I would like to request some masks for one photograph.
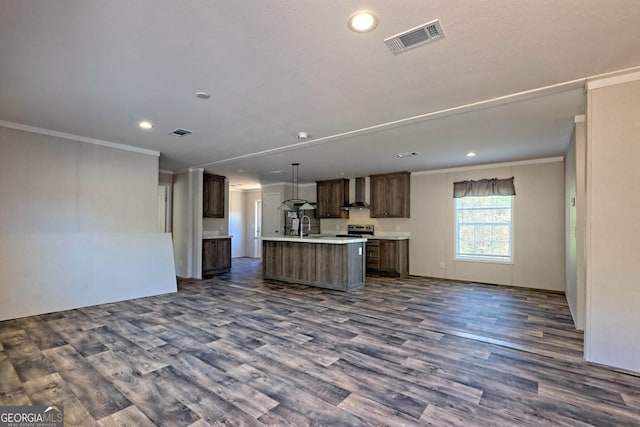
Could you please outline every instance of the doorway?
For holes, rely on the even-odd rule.
[[[260,239],[262,232],[262,200],[255,200],[254,213],[254,250],[253,252],[257,258],[262,258],[262,243]]]
[[[172,209],[172,189],[171,184],[161,184],[158,186],[157,201],[158,210],[157,225],[157,231],[161,233],[171,233]]]
[[[276,235],[281,234],[281,212],[279,209],[281,197],[281,193],[269,193],[263,195],[262,216],[262,229],[263,235]]]

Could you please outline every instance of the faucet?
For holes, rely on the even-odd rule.
[[[310,217],[306,215],[302,215],[300,223],[300,238],[302,239],[304,235],[303,228],[304,230],[304,219],[307,218],[308,222],[308,229],[310,232],[311,226],[311,221]]]

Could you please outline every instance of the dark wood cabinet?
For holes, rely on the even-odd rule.
[[[208,218],[225,218],[225,177],[211,174],[203,174],[203,217]]]
[[[336,179],[316,182],[317,186],[317,212],[318,218],[341,218],[345,219],[349,218],[349,211],[340,208],[349,203],[349,179]]]
[[[203,277],[215,274],[218,274],[230,271],[231,267],[231,238],[216,238],[212,239],[202,239],[202,271]]]
[[[370,177],[370,217],[375,218],[410,218],[410,172],[397,172],[395,173],[372,175]]]
[[[368,239],[366,245],[366,256],[367,272],[400,276],[408,275],[408,262],[409,258],[408,243],[408,239],[400,240],[378,239]]]

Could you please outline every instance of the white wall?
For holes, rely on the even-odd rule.
[[[202,206],[203,168],[194,168],[187,171],[174,175],[173,186],[173,236],[176,272],[179,277],[200,279],[202,275],[202,233],[203,229]]]
[[[574,322],[578,330],[584,330],[586,322],[586,257],[585,253],[586,249],[586,227],[585,223],[586,217],[586,144],[587,140],[586,131],[586,121],[576,123],[575,129],[576,153],[576,221],[575,225],[576,247],[576,268],[577,304],[574,316]]]
[[[565,293],[573,318],[576,329],[583,330],[585,323],[585,278],[584,251],[585,183],[586,185],[585,168],[586,134],[583,117],[575,125],[574,133],[565,158],[565,236],[566,258],[566,284]]]
[[[155,232],[157,221],[158,157],[139,153],[18,130],[0,127],[0,270],[3,274],[0,278],[0,320],[177,291],[170,235]]]
[[[256,249],[255,230],[255,204],[257,200],[261,200],[261,189],[251,190],[245,192],[245,246],[245,256],[250,257],[259,257],[259,253]]]
[[[585,333],[585,358],[590,361],[640,372],[640,276],[638,268],[640,264],[640,193],[637,189],[640,185],[640,74],[625,76],[632,80],[621,83],[617,77],[602,81],[589,81],[587,96],[587,216],[586,220],[587,240],[586,252],[587,258],[587,313]]]
[[[173,224],[172,228],[176,274],[181,277],[190,277],[189,268],[193,255],[191,252],[191,242],[193,231],[192,232],[193,225],[191,219],[191,204],[189,198],[189,172],[174,174],[173,187]]]
[[[573,316],[574,324],[577,323],[578,300],[577,267],[576,253],[577,249],[576,236],[576,226],[577,218],[576,195],[577,191],[576,180],[576,151],[575,128],[569,147],[565,156],[565,256],[566,284],[565,293],[569,307]]]
[[[563,161],[558,160],[550,162],[521,164],[507,167],[455,171],[440,173],[411,174],[411,219],[395,220],[391,226],[410,233],[410,273],[416,275],[563,291],[565,286],[564,223],[564,178]],[[485,263],[454,260],[455,203],[452,196],[453,182],[462,180],[490,178],[506,178],[515,176],[516,194],[513,207],[513,235],[514,255],[512,264]],[[440,268],[443,261],[445,268]]]
[[[232,242],[232,257],[241,257],[245,256],[245,228],[244,224],[245,220],[245,207],[246,199],[244,191],[229,191],[229,208],[228,212],[229,230],[229,234],[233,235]]]

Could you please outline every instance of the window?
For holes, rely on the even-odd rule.
[[[512,262],[512,204],[513,196],[487,196],[485,197],[465,197],[456,199],[456,259],[469,260],[508,262]]]

